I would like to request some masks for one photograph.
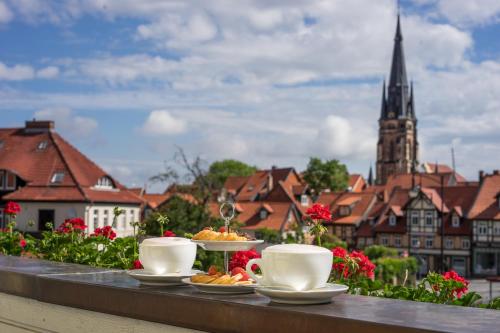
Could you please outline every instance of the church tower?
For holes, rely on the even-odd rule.
[[[376,179],[377,184],[385,184],[389,176],[397,174],[414,172],[418,165],[417,120],[415,116],[414,101],[413,84],[408,85],[403,47],[403,38],[401,30],[399,13],[398,13],[389,84],[387,88],[384,80],[383,87],[381,109],[381,113],[379,121],[379,138],[377,146]]]

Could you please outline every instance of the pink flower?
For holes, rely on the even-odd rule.
[[[173,232],[169,230],[166,230],[165,232],[164,230],[163,237],[176,237],[176,234]]]

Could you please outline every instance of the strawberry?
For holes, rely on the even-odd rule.
[[[250,278],[248,274],[247,275],[246,270],[240,267],[235,267],[231,272],[231,276],[236,276],[234,275],[241,274],[243,276],[241,280],[239,281],[248,281]]]
[[[216,275],[218,272],[217,267],[213,265],[209,267],[208,271],[208,275]]]
[[[226,232],[226,228],[223,226],[221,227],[220,227],[218,231],[222,233]]]

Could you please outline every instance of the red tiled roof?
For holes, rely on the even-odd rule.
[[[362,175],[358,174],[351,174],[350,176],[349,174],[348,187],[349,187],[351,192],[362,192],[366,185],[366,183]]]
[[[468,219],[483,220],[500,220],[500,209],[497,198],[500,192],[500,175],[496,174],[491,175],[486,175],[483,179],[473,204],[468,214]]]
[[[443,174],[447,175],[455,173],[454,174],[457,181],[458,182],[466,182],[467,180],[460,174],[455,171],[449,166],[445,164],[437,164],[437,168],[435,163],[431,163],[427,162],[423,164],[423,168],[426,173],[431,174]]]
[[[402,217],[400,216],[404,216],[404,215],[403,211],[402,211],[400,206],[394,205],[392,206],[390,206],[390,210],[396,215],[394,216]]]
[[[251,177],[247,176],[231,176],[226,179],[226,180],[223,187],[229,192],[234,194],[238,193],[238,192],[249,179]]]
[[[445,202],[444,203],[440,195],[436,189],[432,188],[427,188],[423,187],[425,188],[421,188],[421,192],[425,194],[425,195],[432,203],[439,212],[443,211],[444,213],[448,213],[449,209]]]
[[[342,193],[338,192],[321,192],[316,202],[317,203],[331,207],[331,206],[333,203]]]
[[[376,201],[376,195],[372,193],[360,193],[344,192],[336,200],[331,207],[332,213],[332,219],[331,223],[338,224],[358,224],[365,219],[366,219],[372,206],[373,206]],[[351,206],[351,213],[347,216],[340,216],[340,206],[346,206],[345,202],[349,202]]]
[[[107,202],[137,204],[141,204],[141,200],[136,195],[129,191],[55,132],[49,131],[28,132],[21,128],[14,129],[0,129],[0,140],[3,141],[3,146],[0,150],[0,168],[13,172],[26,182],[26,186],[2,197],[6,200],[27,201],[71,201],[94,202]],[[114,190],[97,190],[93,189],[99,179],[105,176],[109,177],[115,186]],[[55,172],[64,174],[62,182],[56,184],[50,183]],[[42,149],[38,149],[41,142],[45,142],[47,146]]]
[[[389,225],[389,215],[391,211],[391,207],[404,207],[409,200],[409,190],[407,189],[396,188],[391,194],[388,203],[384,207],[373,229],[375,232],[404,233],[406,232],[406,222],[403,216],[396,218],[396,225],[394,226]]]
[[[236,201],[252,201],[267,184],[269,175],[267,171],[257,171],[252,175],[251,175],[238,193],[236,197]]]

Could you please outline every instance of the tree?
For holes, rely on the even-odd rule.
[[[250,176],[258,169],[254,166],[247,165],[243,162],[232,159],[228,159],[214,162],[210,165],[207,176],[211,181],[212,186],[216,189],[221,189],[223,186],[227,178],[231,176]]]
[[[323,190],[328,189],[332,191],[342,191],[346,189],[348,185],[349,175],[346,166],[335,159],[323,162],[320,158],[311,157],[306,170],[304,173],[304,179],[315,192],[317,195]]]

